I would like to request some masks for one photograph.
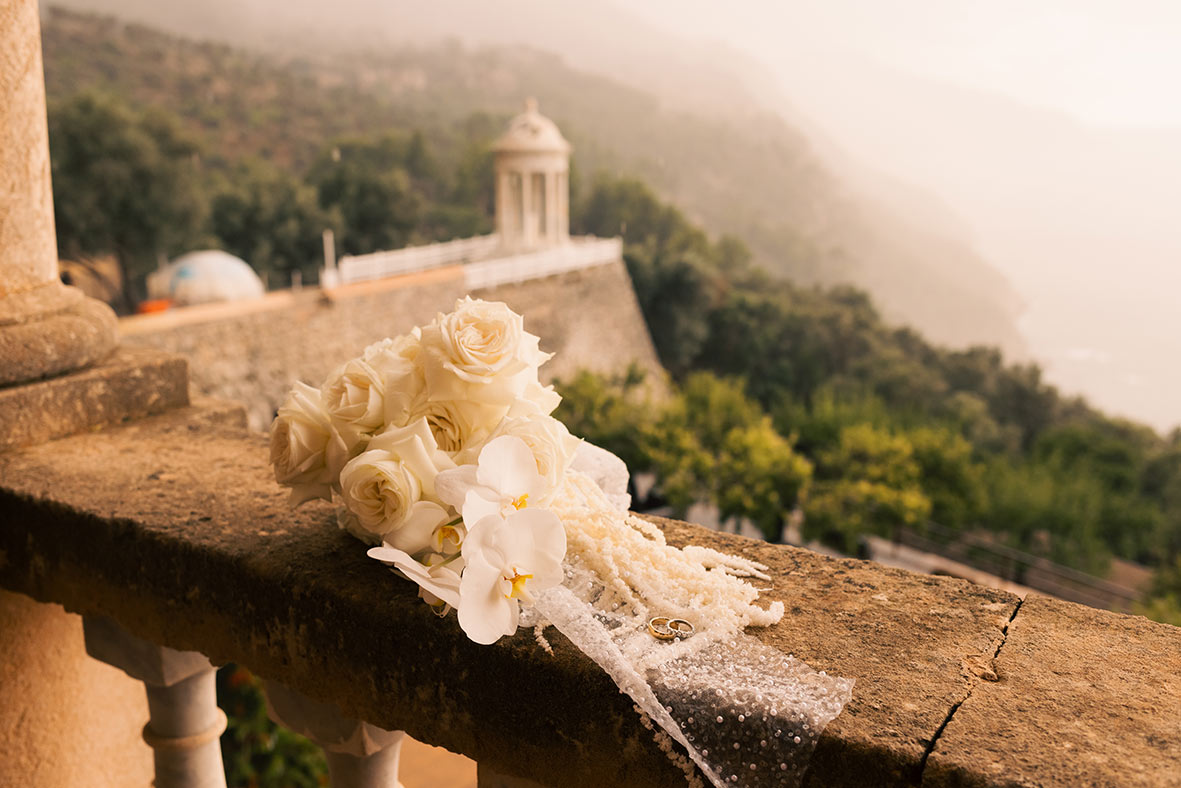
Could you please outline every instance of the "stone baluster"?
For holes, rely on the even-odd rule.
[[[109,355],[116,342],[116,320],[110,308],[59,282],[51,184],[46,109],[37,0],[0,0],[0,386],[75,370]]]
[[[398,776],[400,753],[404,732],[386,730],[365,722],[344,717],[337,707],[317,701],[273,681],[265,681],[268,714],[275,722],[311,740],[324,751],[333,788],[401,788]]]
[[[143,731],[143,738],[154,750],[155,788],[226,788],[219,738],[226,726],[226,716],[216,705],[215,669],[206,657],[197,652],[181,651],[153,644],[130,634],[110,620],[96,617],[83,617],[86,650],[90,656],[120,669],[145,684],[151,718]]]

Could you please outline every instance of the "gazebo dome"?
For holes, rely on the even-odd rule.
[[[221,250],[203,250],[188,253],[183,255],[149,276],[148,283],[149,295],[154,298],[168,298],[178,305],[188,305],[211,302],[245,300],[260,298],[265,295],[265,287],[256,272],[242,259]]]
[[[494,144],[493,150],[498,153],[530,153],[547,152],[569,154],[572,148],[553,121],[539,113],[536,100],[531,98],[526,100],[525,111],[512,119],[507,130]]]

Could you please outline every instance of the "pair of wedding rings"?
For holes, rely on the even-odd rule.
[[[655,638],[661,640],[670,640],[686,638],[694,634],[695,628],[693,624],[685,619],[664,617],[655,617],[650,619],[647,625],[648,632]]]

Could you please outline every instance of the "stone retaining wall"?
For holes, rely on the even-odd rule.
[[[126,318],[119,323],[124,345],[153,347],[182,355],[189,360],[194,393],[233,400],[246,407],[251,428],[264,430],[295,379],[318,384],[337,366],[374,341],[409,330],[451,307],[465,293],[462,267],[454,267],[346,286],[330,291],[313,290],[274,292],[261,301],[193,307],[160,314]],[[504,301],[525,316],[526,329],[542,337],[542,348],[557,355],[542,370],[543,378],[570,376],[582,367],[604,372],[623,371],[632,361],[655,373],[660,367],[623,262],[473,292],[476,297]]]

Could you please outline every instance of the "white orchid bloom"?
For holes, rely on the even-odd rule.
[[[505,517],[528,506],[531,499],[535,502],[551,492],[540,473],[532,451],[523,439],[513,436],[503,436],[488,442],[480,452],[476,465],[465,465],[455,469],[440,472],[435,479],[435,491],[438,499],[460,511],[464,522],[469,527],[489,516]]]
[[[419,586],[421,597],[431,606],[447,605],[457,609],[460,604],[460,571],[462,564],[457,567],[455,562],[445,562],[441,559],[435,558],[431,566],[425,566],[411,557],[407,552],[385,545],[371,548],[366,555],[370,557],[392,566],[404,576]]]
[[[518,625],[520,604],[532,605],[538,593],[561,583],[563,576],[561,563],[566,551],[566,533],[558,517],[548,509],[531,508],[512,511],[507,517],[494,514],[481,519],[471,528],[463,545],[463,554],[466,564],[460,584],[459,624],[470,639],[479,644],[491,644],[503,636],[514,634]]]
[[[420,501],[413,505],[409,514],[401,527],[386,533],[383,537],[383,543],[408,553],[417,554],[429,548],[442,552],[443,546],[450,546],[450,541],[445,541],[455,527],[447,524],[454,517],[443,508],[434,502]],[[458,543],[462,543],[462,534],[457,536]],[[458,544],[449,553],[457,552]],[[443,531],[448,531],[442,536],[438,535]]]
[[[441,524],[432,532],[430,546],[433,551],[444,556],[449,556],[460,551],[467,534],[467,527],[461,522],[446,522]]]

